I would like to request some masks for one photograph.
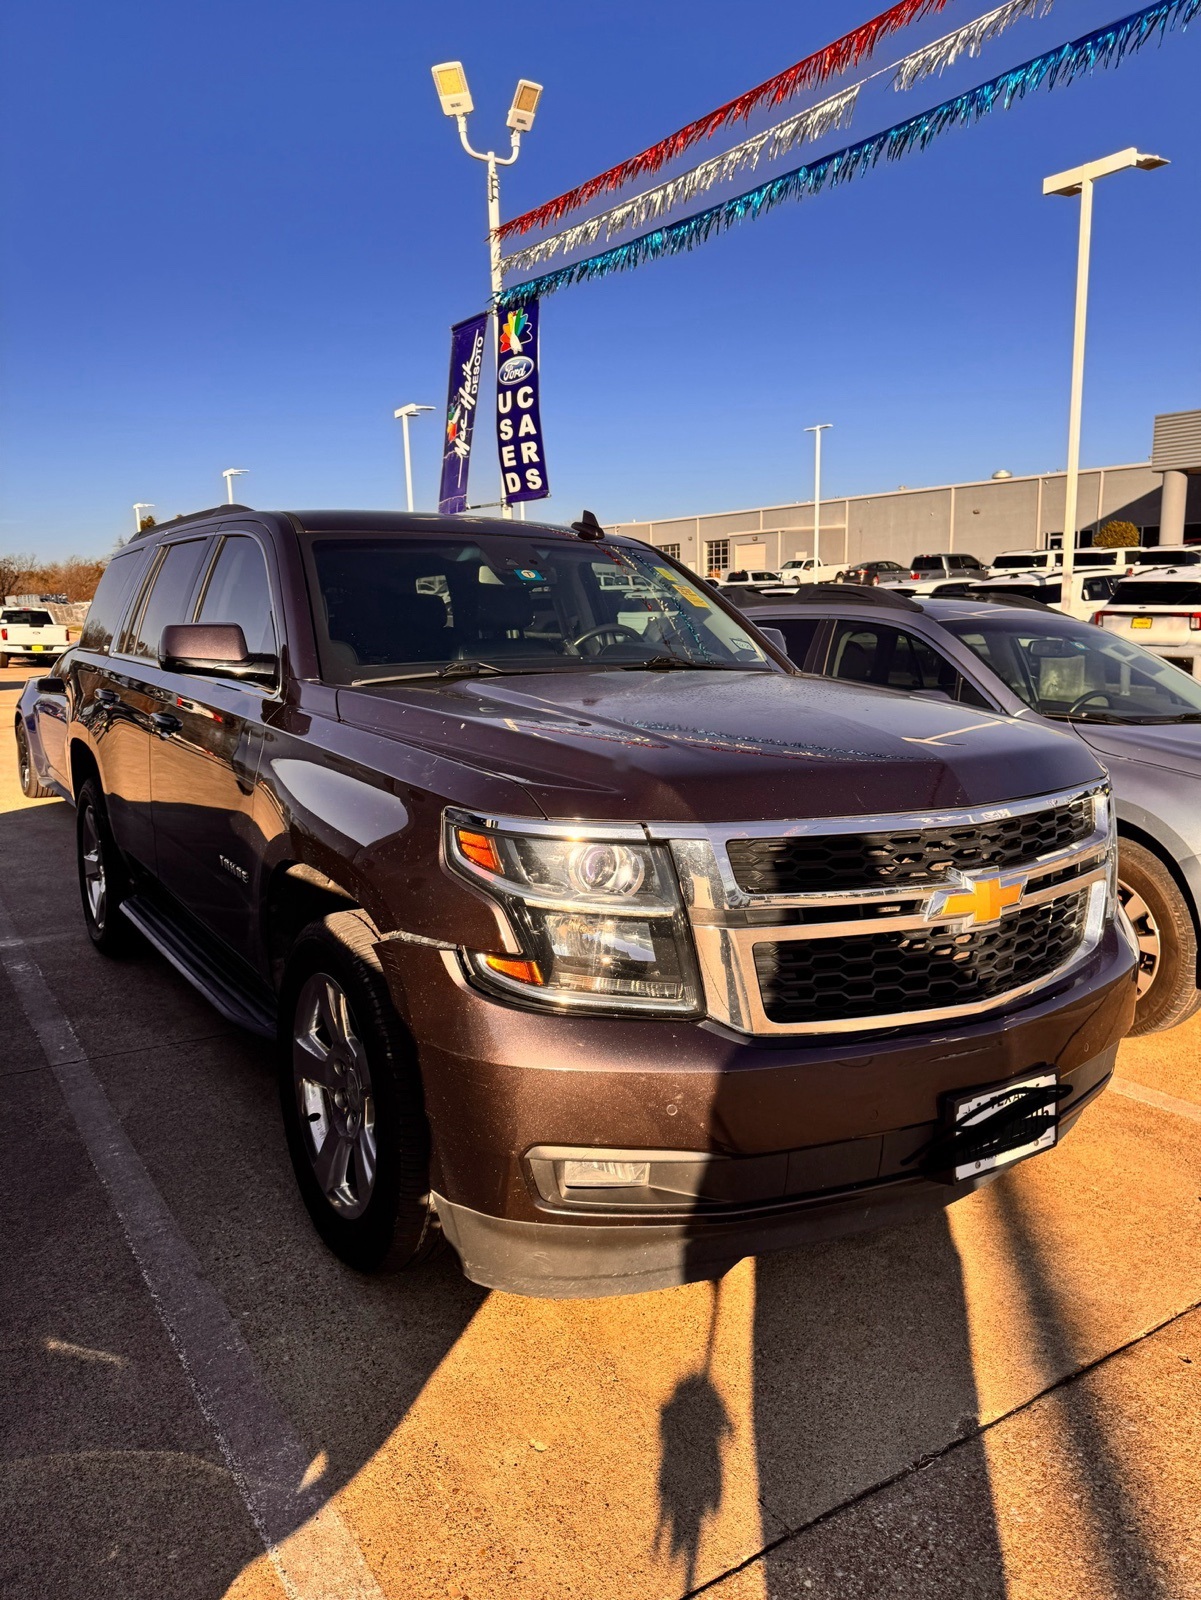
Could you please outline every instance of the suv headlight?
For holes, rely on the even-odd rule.
[[[521,950],[520,956],[464,952],[471,974],[487,988],[553,1007],[696,1013],[699,993],[690,935],[667,850],[644,842],[589,837],[585,826],[578,835],[553,837],[518,831],[519,824],[495,824],[449,809],[445,816],[445,853],[449,866],[500,901]]]

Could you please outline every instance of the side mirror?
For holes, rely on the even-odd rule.
[[[261,683],[273,683],[277,677],[278,663],[274,655],[250,655],[242,628],[235,624],[190,623],[169,625],[163,629],[159,650],[159,662],[164,670],[212,676],[230,677]]]
[[[758,632],[780,651],[786,658],[790,659],[786,640],[784,635],[780,629],[769,626],[760,626]]]
[[[37,679],[37,691],[42,694],[66,696],[67,691],[66,681],[58,677],[48,676]]]

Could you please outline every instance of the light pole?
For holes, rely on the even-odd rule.
[[[834,426],[831,424],[821,424],[803,429],[814,434],[815,455],[814,466],[814,524],[813,561],[815,569],[820,565],[820,514],[821,492],[821,446],[822,432]]]
[[[227,489],[227,503],[234,504],[234,480],[237,476],[246,475],[250,469],[239,469],[232,468],[223,470],[222,475],[226,481]]]
[[[142,513],[154,508],[154,503],[148,503],[138,502],[133,504],[132,508],[134,512],[135,520],[135,533],[141,532],[142,527]]]
[[[513,165],[519,157],[521,133],[531,130],[543,86],[530,80],[519,79],[506,122],[511,134],[511,152],[508,158],[499,158],[493,150],[482,154],[471,147],[467,131],[467,117],[474,108],[462,62],[452,61],[435,65],[431,70],[444,115],[455,117],[462,147],[468,155],[487,164],[487,202],[491,293],[494,299],[502,291],[501,247],[496,231],[500,224],[499,167]],[[500,505],[502,516],[510,519],[512,515],[502,476]],[[490,314],[495,349],[497,339],[497,312]]]
[[[1131,147],[1112,155],[1048,177],[1043,182],[1043,195],[1080,196],[1080,215],[1070,399],[1062,561],[1062,592],[1064,604],[1069,604],[1076,546],[1081,418],[1092,216],[1093,187],[1096,180],[1117,172],[1133,168],[1149,170],[1169,164],[1165,158],[1147,154]]]
[[[394,418],[399,419],[402,425],[407,504],[408,511],[413,513],[414,507],[409,426],[410,420],[422,413],[432,411],[434,407],[410,403],[394,410]]]

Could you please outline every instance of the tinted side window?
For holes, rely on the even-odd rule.
[[[118,554],[109,563],[102,575],[86,616],[80,639],[80,648],[107,653],[128,601],[144,568],[147,551],[143,548]]]
[[[256,541],[248,536],[234,536],[224,540],[210,576],[197,619],[204,622],[241,625],[250,654],[275,654],[276,640],[267,570],[262,552]]]
[[[889,626],[843,622],[835,627],[826,674],[846,680],[906,690],[940,690],[953,700],[977,707],[987,706],[987,701],[975,687],[966,681],[956,667],[922,638]]]
[[[143,605],[140,616],[123,642],[124,651],[142,659],[157,661],[159,644],[163,630],[167,625],[187,620],[189,602],[209,544],[208,540],[196,539],[169,546],[156,572],[148,598]]]
[[[810,646],[818,629],[820,618],[781,618],[770,620],[765,619],[765,625],[777,628],[784,636],[789,657],[798,666],[803,666]],[[752,621],[755,613],[750,613]]]

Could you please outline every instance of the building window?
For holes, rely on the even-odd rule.
[[[705,569],[706,575],[713,571],[725,571],[729,569],[730,563],[730,539],[719,539],[705,542]]]
[[[679,560],[681,556],[681,544],[677,542],[673,543],[666,543],[660,547],[663,554],[672,559]]]

